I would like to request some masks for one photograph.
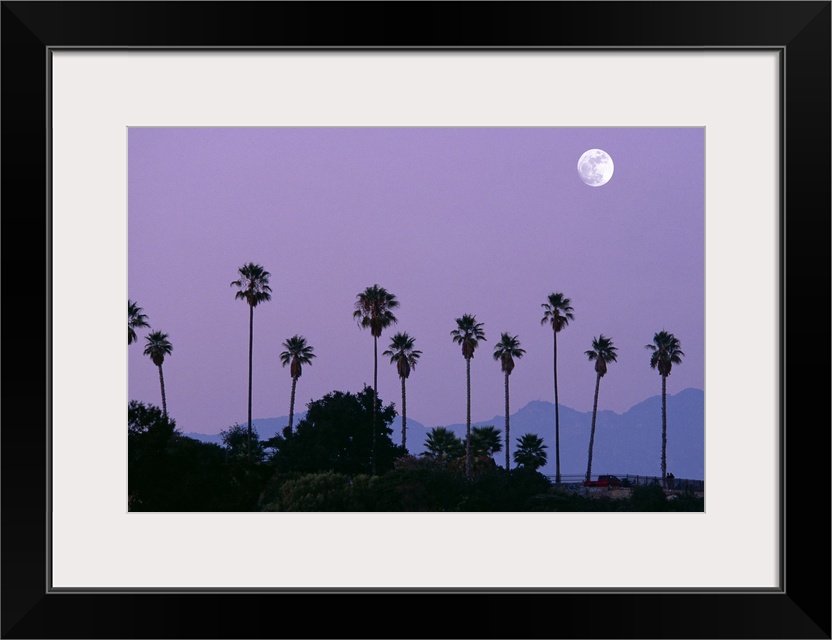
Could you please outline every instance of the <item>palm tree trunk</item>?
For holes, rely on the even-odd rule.
[[[666,377],[664,374],[662,377],[662,456],[661,460],[662,482],[663,488],[666,488],[666,441],[667,443],[666,428],[667,417],[666,410]]]
[[[466,425],[466,476],[470,477],[471,471],[471,395],[470,372],[470,358],[466,358],[467,402]]]
[[[371,457],[371,469],[372,475],[376,475],[376,416],[377,394],[377,337],[374,335],[374,369],[373,388],[374,392],[373,399],[372,430]]]
[[[161,364],[158,366],[159,372],[162,401],[163,414],[165,418],[167,418],[166,397],[164,380],[162,366]]]
[[[561,480],[560,463],[559,434],[559,410],[558,395],[557,372],[557,330],[553,331],[554,337],[553,357],[554,369],[554,384],[555,406],[555,440],[556,462],[556,483],[560,484]]]
[[[403,377],[401,378],[402,392],[402,447],[406,449],[406,399],[405,378]]]
[[[251,463],[251,446],[252,424],[252,370],[253,348],[253,305],[250,304],[250,328],[249,351],[248,386],[248,408],[247,415],[248,423],[247,446],[247,454],[248,462]]]
[[[288,425],[290,434],[292,432],[294,408],[296,387],[297,378],[292,376],[292,381],[290,401],[290,410],[289,421]]]
[[[589,445],[588,459],[588,463],[586,475],[586,480],[588,483],[591,479],[591,471],[593,452],[594,440],[596,425],[597,408],[601,375],[597,375],[594,399],[592,420],[591,429],[591,433]]]
[[[505,375],[505,417],[506,439],[506,470],[510,470],[510,456],[509,452],[510,436],[509,399],[509,375],[507,372]]]

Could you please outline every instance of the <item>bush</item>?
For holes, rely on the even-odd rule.
[[[634,487],[630,499],[631,510],[649,512],[666,511],[668,508],[668,502],[664,491],[658,483],[652,483],[648,485],[641,485]]]
[[[263,511],[343,512],[375,511],[375,484],[379,478],[366,475],[359,475],[352,479],[344,474],[329,471],[321,473],[307,474],[293,473],[275,474],[267,484],[260,498],[258,510]]]
[[[374,490],[376,511],[387,511],[423,512],[428,511],[456,511],[465,491],[465,479],[457,473],[438,464],[434,466],[433,461],[428,461],[422,468],[402,468],[396,469],[378,478]]]

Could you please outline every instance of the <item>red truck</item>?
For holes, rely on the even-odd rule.
[[[621,481],[618,477],[611,475],[599,475],[597,480],[584,481],[584,487],[618,487],[621,485]]]

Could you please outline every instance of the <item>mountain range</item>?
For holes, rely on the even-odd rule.
[[[592,474],[635,475],[661,476],[661,395],[656,395],[638,403],[622,414],[607,410],[598,412],[593,453]],[[704,391],[688,387],[674,395],[667,395],[667,471],[679,478],[704,480]],[[559,408],[561,478],[566,481],[576,479],[586,473],[592,412],[580,412],[561,404]],[[533,433],[543,438],[548,458],[547,464],[539,470],[545,475],[554,476],[556,472],[555,453],[554,403],[545,401],[531,401],[510,416],[511,454],[515,451],[517,437],[527,433]],[[430,428],[408,416],[407,448],[413,456],[424,452],[424,444]],[[261,440],[274,436],[288,424],[288,415],[274,418],[254,419],[253,424]],[[472,426],[491,425],[499,429],[504,439],[505,417],[497,415],[490,420],[475,422]],[[183,435],[205,442],[221,444],[221,436],[190,432]],[[401,419],[398,415],[391,426],[393,442],[401,442]],[[463,423],[442,425],[464,439],[467,426]],[[494,455],[498,465],[505,465],[505,450]],[[295,413],[295,425],[304,418],[305,412]]]

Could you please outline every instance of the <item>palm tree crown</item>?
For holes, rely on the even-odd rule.
[[[128,299],[128,345],[131,344],[137,340],[137,335],[134,328],[145,327],[149,327],[147,316],[142,311],[144,310],[135,302]]]
[[[172,345],[168,339],[169,335],[157,330],[146,336],[146,344],[143,353],[151,358],[151,359],[156,366],[161,366],[166,356],[172,354]]]
[[[499,341],[495,346],[493,357],[501,362],[501,369],[505,374],[510,375],[515,366],[514,358],[520,359],[525,354],[525,350],[521,348],[518,336],[511,336],[509,333],[503,332]]]
[[[269,301],[271,298],[271,289],[269,283],[270,273],[265,270],[263,266],[253,263],[247,263],[238,269],[239,278],[231,282],[230,286],[238,287],[240,290],[236,292],[235,299],[244,300],[252,307],[257,306],[260,302]]]
[[[475,456],[482,458],[490,457],[502,450],[501,435],[500,430],[490,425],[487,426],[473,427],[471,434],[471,443],[472,450]]]
[[[313,347],[308,345],[306,339],[302,336],[296,335],[283,342],[284,351],[280,353],[280,359],[283,367],[290,365],[290,375],[294,380],[302,376],[302,365],[311,365],[311,360],[316,357]]]
[[[545,465],[547,461],[547,455],[545,450],[547,447],[542,438],[536,434],[528,433],[516,439],[517,447],[513,456],[516,464],[522,467],[537,469]]]
[[[563,293],[556,292],[549,295],[547,302],[541,305],[544,309],[544,314],[541,320],[542,325],[550,324],[555,332],[560,332],[564,327],[568,326],[570,320],[574,320],[573,310],[570,299],[565,297]]]
[[[362,328],[369,328],[374,337],[380,337],[383,329],[397,322],[397,319],[391,310],[398,307],[399,303],[395,295],[390,293],[384,288],[375,284],[357,295],[353,316]]]
[[[432,456],[439,458],[451,459],[462,456],[464,452],[464,443],[450,430],[443,426],[438,426],[433,428],[428,432],[424,446],[427,453]]]
[[[671,333],[663,330],[654,334],[653,343],[645,345],[645,348],[652,351],[650,362],[651,368],[657,369],[662,376],[666,376],[670,375],[673,364],[680,364],[684,355],[680,347],[680,341]]]
[[[592,349],[584,352],[588,359],[595,362],[595,370],[599,377],[603,377],[607,371],[607,364],[617,360],[617,347],[614,346],[611,339],[600,334],[598,338],[593,338],[592,345]]]
[[[392,337],[391,342],[387,350],[383,351],[383,355],[390,358],[390,362],[397,365],[397,371],[400,377],[404,379],[408,378],[411,372],[415,367],[422,353],[421,351],[414,349],[415,339],[406,333],[399,332]]]
[[[454,342],[460,344],[462,349],[462,353],[466,360],[472,359],[480,341],[486,341],[483,329],[483,323],[477,323],[474,315],[465,314],[461,317],[456,319],[457,328],[451,331]]]

